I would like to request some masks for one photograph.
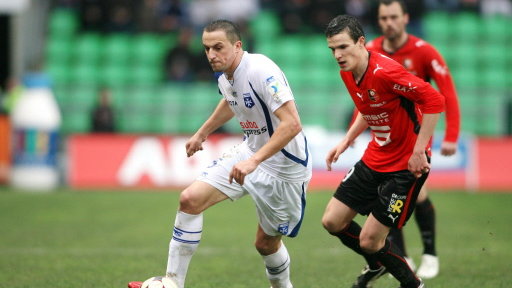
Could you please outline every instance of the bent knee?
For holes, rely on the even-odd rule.
[[[181,192],[179,202],[179,210],[190,214],[198,214],[202,212],[203,212],[204,208],[202,207],[203,202],[204,202],[199,195],[189,188],[187,188]]]
[[[382,243],[371,238],[362,236],[361,238],[360,236],[360,246],[362,250],[366,253],[371,254],[377,253],[384,245],[384,243]]]
[[[256,240],[256,242],[254,242],[254,246],[258,252],[262,255],[268,255],[276,253],[279,249],[279,245],[280,241],[257,240]]]
[[[342,230],[346,227],[347,223],[344,223],[344,222],[329,216],[330,215],[324,215],[322,219],[322,225],[326,231],[327,230],[330,233],[334,233],[338,232]]]

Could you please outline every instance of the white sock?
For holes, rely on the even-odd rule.
[[[263,258],[266,268],[266,274],[273,288],[291,288],[293,287],[290,281],[290,271],[289,267],[290,263],[290,258],[287,250],[284,244],[281,241],[281,245],[277,252],[271,255],[263,256]]]
[[[193,215],[178,211],[175,220],[175,224],[172,238],[169,245],[169,252],[166,273],[167,277],[172,278],[180,288],[184,287],[185,280],[189,264],[191,259],[199,244],[201,238],[203,221],[203,214]]]

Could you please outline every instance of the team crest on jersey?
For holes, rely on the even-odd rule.
[[[411,59],[408,58],[404,59],[403,64],[403,65],[407,70],[411,70],[413,67],[413,63]]]
[[[284,235],[287,235],[289,230],[289,224],[288,222],[286,223],[282,223],[278,225],[278,232]]]
[[[380,99],[379,95],[377,93],[374,89],[368,89],[368,96],[371,101],[376,102]]]
[[[252,98],[250,93],[245,93],[243,94],[244,102],[245,106],[248,108],[252,108],[255,104],[255,103]]]

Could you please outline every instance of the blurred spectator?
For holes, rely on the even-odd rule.
[[[315,33],[324,33],[327,23],[337,15],[344,13],[347,4],[343,4],[343,1],[331,0],[312,0],[308,8],[308,23],[311,27]],[[344,3],[351,2],[348,1]]]
[[[137,30],[141,32],[150,32],[159,30],[160,26],[161,19],[160,18],[161,14],[160,7],[160,0],[142,0],[137,10],[137,17],[136,15],[137,23]]]
[[[125,0],[126,1],[112,1],[111,4],[108,15],[107,30],[109,32],[134,32],[135,28],[135,23],[134,14],[135,6],[134,2]]]
[[[474,12],[479,12],[479,2],[484,2],[489,0],[480,1],[482,0],[460,0],[460,6],[459,10]]]
[[[404,0],[405,3],[408,10],[409,18],[409,23],[407,29],[410,33],[419,37],[423,37],[424,33],[422,23],[422,19],[426,11],[426,6],[424,1],[411,0]],[[373,18],[377,20],[377,17]]]
[[[424,36],[424,33],[422,23],[422,19],[427,10],[426,6],[425,1],[409,0],[403,0],[407,8],[409,17],[409,24],[407,25],[407,29],[410,33],[419,37]],[[378,24],[378,1],[375,1],[375,3],[372,3],[370,16],[371,18],[372,30],[364,30],[367,31],[371,31],[370,33],[380,34],[381,30]]]
[[[115,126],[114,111],[111,105],[110,92],[107,88],[101,88],[98,95],[98,101],[97,105],[93,110],[91,115],[92,127],[92,132],[115,132]]]
[[[94,0],[84,0],[80,1],[79,12],[81,22],[81,26],[83,30],[88,31],[92,31],[105,32],[105,23],[107,15],[106,16],[108,5],[107,5],[108,1]]]
[[[167,32],[178,31],[182,27],[189,24],[187,20],[186,21],[187,15],[185,12],[185,5],[182,1],[178,0],[163,0],[160,5],[161,9],[161,17],[160,28],[163,32]]]
[[[135,29],[135,19],[134,12],[137,7],[136,5],[137,1],[135,0],[81,0],[79,7],[79,12],[81,19],[81,25],[82,29],[87,31],[110,32],[133,32]]]
[[[459,10],[459,2],[463,1],[461,0],[424,0],[424,2],[428,10],[433,10],[455,12]]]
[[[185,6],[180,0],[143,0],[137,10],[137,30],[144,32],[176,32],[187,23],[186,19]]]
[[[189,82],[194,80],[194,68],[197,57],[192,51],[191,47],[191,43],[194,35],[192,29],[188,28],[183,28],[179,33],[179,37],[177,45],[172,48],[167,54],[165,58],[164,67],[166,80],[170,81]]]
[[[207,82],[215,82],[216,84],[216,79],[217,79],[212,72],[211,67],[207,59],[204,55],[204,50],[201,50],[199,54],[196,54],[196,58],[194,63],[194,78],[196,81]]]
[[[279,17],[281,21],[283,32],[290,34],[301,33],[307,24],[306,19],[308,19],[308,14],[311,7],[311,0],[284,0],[279,2],[277,9]]]

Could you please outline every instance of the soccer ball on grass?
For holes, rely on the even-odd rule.
[[[178,288],[174,281],[167,277],[163,276],[155,276],[157,277],[152,277],[148,279],[142,283],[141,288]]]

